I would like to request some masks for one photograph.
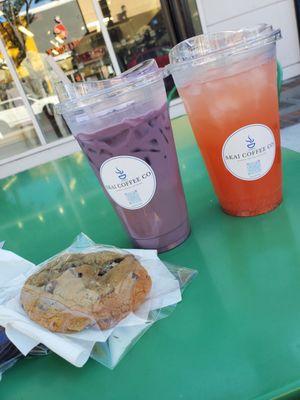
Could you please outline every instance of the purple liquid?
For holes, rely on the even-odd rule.
[[[151,201],[142,208],[133,210],[126,209],[115,203],[104,189],[126,228],[135,245],[142,248],[149,248],[165,251],[178,245],[186,239],[190,231],[185,198],[180,176],[174,140],[169,118],[167,107],[163,106],[162,108],[139,117],[127,120],[119,124],[91,134],[80,133],[76,138],[89,161],[102,187],[104,188],[99,172],[102,164],[111,157],[122,156],[131,156],[141,159],[151,166],[155,174],[157,184],[155,193]]]

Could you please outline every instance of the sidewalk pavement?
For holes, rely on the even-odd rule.
[[[295,151],[300,152],[300,76],[287,80],[283,84],[280,99],[280,117],[281,135],[281,139],[282,147],[284,147]]]

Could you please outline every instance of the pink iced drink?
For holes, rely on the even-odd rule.
[[[127,119],[116,125],[89,134],[79,133],[76,137],[83,151],[86,155],[100,183],[126,228],[135,245],[144,248],[154,248],[161,252],[173,248],[185,240],[190,231],[186,203],[180,176],[174,140],[167,108],[165,105],[159,109],[132,119]],[[118,176],[118,183],[109,183],[101,172]],[[137,167],[136,175],[127,172],[126,165],[132,169],[132,165],[142,166],[143,170],[140,174]],[[148,195],[149,187],[143,188],[145,184],[151,184],[152,195]],[[111,172],[106,168],[108,164],[112,167]],[[122,206],[125,200],[129,201],[128,205]],[[144,202],[143,197],[148,197]],[[124,196],[119,202],[120,196]],[[124,165],[123,160],[128,163]],[[120,162],[125,168],[120,166]],[[147,178],[149,183],[145,183]]]

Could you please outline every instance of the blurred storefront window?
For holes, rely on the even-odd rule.
[[[127,1],[121,0],[106,2],[110,4],[105,17],[109,19],[107,26],[122,70],[127,69],[149,58],[155,58],[159,66],[162,67],[168,64],[168,53],[172,45],[172,40],[167,30],[159,0],[136,1],[132,0]],[[105,2],[100,0],[100,4]]]
[[[191,17],[193,28],[194,30],[194,34],[197,35],[202,33],[202,29],[198,11],[197,4],[196,0],[188,0],[188,5]]]
[[[36,134],[30,117],[22,99],[4,59],[3,55],[0,52],[0,160],[39,146],[40,142]],[[35,107],[34,101],[32,98],[32,106]]]
[[[35,103],[33,110],[47,143],[51,142],[69,135],[68,129],[61,121],[57,121],[54,114],[54,106],[58,101],[54,88],[55,81],[59,79],[49,60],[51,58],[72,82],[93,79],[107,79],[115,74],[109,58],[96,14],[91,0],[63,0],[57,1],[29,0],[20,8],[19,13],[17,6],[12,13],[10,7],[5,8],[5,4],[9,1],[4,1],[3,13],[1,27],[1,33],[9,55],[13,60],[24,89],[29,99],[34,99]],[[31,6],[26,8],[26,4]]]
[[[30,25],[30,29],[34,35],[37,48],[39,53],[44,53],[51,56],[72,82],[91,79],[106,79],[115,74],[109,57],[94,7],[92,0],[64,1],[55,1],[48,3],[48,8],[37,7],[32,9],[34,17]]]
[[[5,47],[4,60],[7,56],[13,63],[15,73],[12,77],[7,71],[7,77],[2,80],[6,82],[1,91],[3,99],[7,96],[11,87],[15,86],[14,80],[18,80],[28,101],[22,106],[28,117],[30,128],[26,127],[32,138],[30,141],[21,140],[24,151],[35,146],[40,142],[49,143],[69,137],[70,133],[64,122],[55,115],[54,107],[58,100],[54,90],[55,82],[64,78],[74,82],[107,79],[149,58],[154,58],[160,67],[164,67],[168,62],[168,52],[178,41],[202,32],[195,0],[1,0],[0,5],[0,39]],[[167,91],[171,93],[174,85],[172,79],[168,78],[166,82]],[[23,150],[15,150],[8,150],[4,157]],[[15,102],[9,102],[10,109],[18,110]],[[37,132],[40,140],[36,139],[33,126]]]
[[[115,50],[121,70],[123,71],[147,59],[151,58],[155,59],[159,67],[163,67],[169,63],[168,54],[170,50],[177,42],[185,37],[180,36],[192,36],[201,32],[200,20],[197,11],[195,1],[177,0],[107,0],[100,0],[99,3],[103,10],[111,40]],[[185,25],[189,28],[190,32],[181,34],[178,30],[179,25],[183,29]],[[168,91],[174,86],[173,81],[169,78],[166,82],[166,86]],[[198,18],[198,26],[196,22]],[[191,23],[195,20],[195,24]]]
[[[183,1],[172,0],[172,2],[164,0],[141,0],[137,1],[133,0],[100,0],[100,4],[106,4],[106,17],[108,20],[107,24],[111,38],[118,56],[122,69],[126,69],[148,58],[155,58],[159,66],[162,67],[168,63],[168,53],[171,47],[177,43],[176,30],[178,29],[177,25],[179,15],[175,15],[175,9],[182,13],[183,9],[188,10],[188,19],[195,21],[195,26],[192,27],[192,33],[195,34],[201,33],[201,29],[199,17],[197,12],[195,0]],[[180,23],[184,23],[183,19]],[[198,26],[196,22],[198,19]]]

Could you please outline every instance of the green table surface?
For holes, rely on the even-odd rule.
[[[162,399],[166,400],[187,399],[243,399],[300,398],[300,154],[283,150],[284,178],[284,203],[276,210],[266,215],[250,218],[236,218],[223,214],[219,207],[186,117],[173,121],[182,174],[193,232],[184,244],[171,251],[160,255],[162,259],[177,264],[198,269],[199,274],[186,291],[183,299],[171,316],[155,324],[141,339],[112,372],[91,359],[80,370],[53,354],[43,358],[21,360],[11,369],[5,373],[0,384],[0,400],[123,399]],[[68,246],[79,232],[84,232],[99,243],[113,244],[120,247],[129,247],[130,243],[111,206],[104,196],[93,173],[81,152],[0,181],[0,240],[6,240],[5,247],[36,263],[40,262]]]

